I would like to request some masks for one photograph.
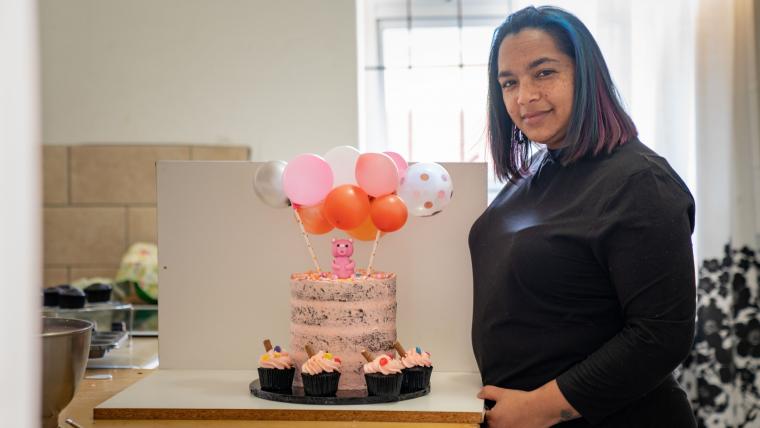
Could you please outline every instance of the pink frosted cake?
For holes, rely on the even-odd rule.
[[[339,390],[357,390],[366,389],[363,368],[365,361],[360,351],[366,350],[376,355],[394,352],[394,343],[396,339],[396,276],[392,273],[375,272],[369,277],[364,276],[364,272],[358,271],[352,278],[342,279],[310,272],[291,275],[290,287],[291,295],[290,350],[297,369],[294,385],[301,386],[300,367],[308,358],[304,348],[308,343],[315,349],[323,349],[342,356],[342,365]]]

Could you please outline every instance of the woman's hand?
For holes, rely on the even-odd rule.
[[[483,387],[478,394],[478,398],[495,401],[495,405],[486,412],[485,422],[489,428],[523,428],[548,427],[557,423],[581,417],[578,413],[565,399],[554,380],[539,388],[528,392],[519,390],[507,389],[489,385]]]
[[[487,385],[482,388],[478,395],[480,399],[495,401],[495,405],[486,412],[485,422],[489,428],[499,428],[503,427],[507,428],[531,428],[549,426],[537,413],[536,405],[533,393],[524,391],[500,388],[495,386]]]

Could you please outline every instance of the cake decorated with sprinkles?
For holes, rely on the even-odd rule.
[[[339,390],[359,390],[366,389],[363,367],[365,362],[361,351],[366,350],[375,355],[384,354],[393,354],[396,337],[396,277],[394,273],[372,272],[368,275],[364,270],[357,270],[350,278],[340,278],[328,272],[309,272],[292,274],[290,281],[290,343],[291,355],[298,370],[309,357],[304,350],[307,344],[317,349],[326,349],[335,354],[341,355],[342,363]],[[294,386],[301,386],[301,376],[297,372]]]

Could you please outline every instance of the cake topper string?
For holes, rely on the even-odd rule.
[[[372,267],[378,244],[381,234],[382,233],[378,230],[375,238],[367,269],[366,274],[369,277],[372,273]]]
[[[374,241],[366,275],[371,275],[380,236],[400,229],[406,224],[408,216],[429,217],[440,213],[453,197],[453,185],[451,176],[445,168],[437,163],[425,162],[408,165],[404,157],[395,152],[361,153],[352,146],[339,146],[328,151],[324,156],[308,153],[298,155],[289,162],[279,160],[266,162],[257,169],[253,181],[255,193],[263,203],[274,208],[292,207],[314,265],[319,275],[323,275],[307,234],[321,235],[337,229],[344,231],[351,239],[332,239],[333,275],[339,278],[354,277],[354,264],[350,257],[353,253],[353,240]]]
[[[303,237],[305,241],[313,263],[316,269],[317,273],[321,274],[321,270],[315,253],[311,244],[309,237],[304,228],[303,223],[297,209],[295,207],[293,210],[296,219],[298,223]]]

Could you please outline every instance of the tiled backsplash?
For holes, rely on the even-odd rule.
[[[43,149],[44,255],[44,286],[51,286],[72,281],[84,277],[102,276],[114,277],[124,251],[134,242],[156,242],[156,197],[155,164],[156,160],[249,160],[250,152],[248,146],[132,145],[86,145],[58,146],[44,145]]]

